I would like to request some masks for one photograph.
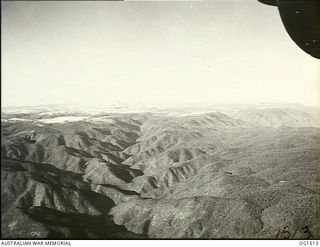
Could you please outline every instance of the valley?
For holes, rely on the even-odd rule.
[[[2,238],[111,239],[190,239],[244,238],[251,239],[298,238],[319,238],[319,162],[320,142],[318,118],[309,108],[268,107],[263,109],[255,107],[248,109],[223,110],[218,108],[206,112],[182,111],[137,111],[71,112],[48,109],[33,111],[2,111],[1,170],[1,234]],[[289,236],[277,233],[286,226],[297,233]]]

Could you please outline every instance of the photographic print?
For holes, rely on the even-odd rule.
[[[320,151],[319,114],[319,1],[251,0],[214,0],[210,1],[1,1],[1,58],[2,62],[1,139],[1,239],[92,239],[96,240],[121,239],[319,239],[319,168]]]

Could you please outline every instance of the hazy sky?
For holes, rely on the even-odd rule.
[[[319,62],[299,49],[289,37],[282,24],[277,9],[260,3],[255,0],[238,1],[181,2],[116,2],[52,1],[2,2],[2,105],[66,104],[71,103],[88,105],[117,103],[148,103],[156,101],[167,103],[180,103],[198,101],[208,101],[214,103],[294,102],[309,105],[318,105],[319,85]]]

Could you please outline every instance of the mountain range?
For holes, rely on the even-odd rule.
[[[222,106],[195,108],[167,108],[129,109],[121,108],[69,109],[56,107],[18,108],[2,109],[1,131],[1,237],[12,238],[138,239],[226,239],[277,238],[304,239],[320,238],[319,215],[319,147],[320,143],[318,109],[294,105],[278,106]]]

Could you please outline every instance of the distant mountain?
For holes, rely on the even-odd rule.
[[[251,109],[241,110],[230,115],[236,118],[240,119],[247,123],[257,127],[277,127],[281,126],[302,127],[311,126],[315,127],[319,127],[319,119],[317,115],[316,109],[312,110],[308,108],[302,108],[298,109],[290,108],[269,108],[261,109],[255,108],[257,109]]]
[[[288,226],[292,234],[290,238],[318,238],[320,233],[318,228],[319,178],[320,137],[316,114],[312,108],[299,107],[285,108],[241,107],[213,109],[209,111],[194,111],[122,112],[85,112],[37,109],[29,112],[2,112],[1,169],[1,233],[3,238],[72,238],[105,239],[170,238],[275,238],[283,226]],[[286,238],[285,234],[280,233],[277,238]]]

